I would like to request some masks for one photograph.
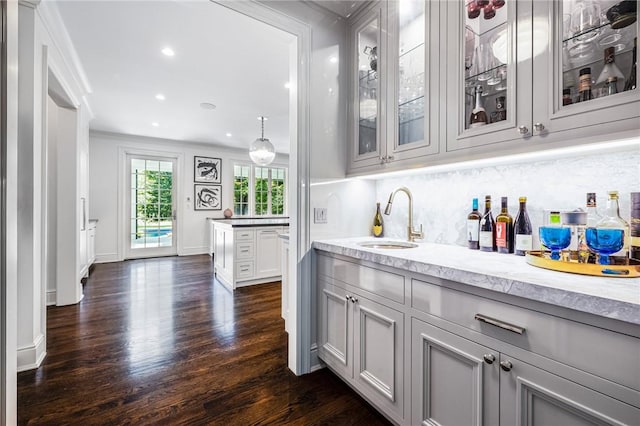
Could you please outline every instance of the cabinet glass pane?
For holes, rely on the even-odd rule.
[[[401,145],[424,140],[424,125],[425,111],[424,104],[425,68],[425,3],[421,0],[406,0],[399,3],[399,60],[398,77],[399,81],[398,92],[399,138],[397,142]]]
[[[636,52],[637,34],[636,13],[637,3],[633,1],[607,0],[562,0],[562,50],[563,90],[559,95],[563,106],[589,101],[594,99],[613,95],[636,88]]]
[[[473,0],[467,2],[464,11],[465,26],[464,31],[465,103],[465,129],[474,128],[506,120],[507,108],[506,102],[507,97],[507,73],[510,47],[512,42],[509,38],[507,23],[507,10],[512,0]]]
[[[378,93],[379,89],[378,70],[379,23],[378,20],[374,20],[358,33],[358,87],[359,109],[358,154],[361,155],[377,151],[377,129],[378,107]]]

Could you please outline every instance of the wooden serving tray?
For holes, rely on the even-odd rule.
[[[528,264],[538,267],[562,272],[585,275],[615,278],[635,278],[640,277],[640,265],[605,265],[570,262],[550,259],[548,253],[540,251],[531,251],[526,253],[525,258]]]

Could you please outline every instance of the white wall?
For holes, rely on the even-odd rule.
[[[223,218],[222,211],[227,207],[233,209],[233,163],[238,162],[250,163],[248,149],[236,150],[209,145],[126,135],[92,132],[90,138],[89,160],[90,180],[89,197],[91,201],[89,215],[91,219],[98,219],[95,241],[97,262],[108,262],[124,260],[124,243],[129,240],[124,236],[125,230],[119,207],[124,200],[124,188],[120,188],[119,183],[124,176],[123,153],[127,151],[179,157],[178,172],[177,206],[178,212],[178,255],[204,254],[208,252],[208,232],[206,219],[210,217]],[[222,158],[221,172],[222,196],[222,210],[218,211],[195,211],[193,204],[194,191],[193,170],[194,155]],[[279,154],[273,164],[288,167],[288,157]]]
[[[611,152],[606,147],[600,151],[587,154],[576,154],[562,158],[549,158],[470,168],[377,180],[376,199],[385,206],[390,193],[399,186],[406,186],[412,191],[414,198],[414,226],[424,225],[425,241],[447,244],[466,246],[466,216],[471,210],[471,198],[479,198],[480,211],[484,213],[484,195],[492,195],[492,210],[494,217],[500,212],[500,197],[508,196],[509,213],[514,217],[518,211],[518,196],[527,196],[527,209],[534,228],[534,249],[539,243],[536,233],[537,227],[543,224],[543,210],[572,210],[578,208],[585,208],[587,192],[596,192],[599,211],[605,208],[608,190],[618,190],[620,194],[620,211],[622,218],[629,219],[629,192],[640,191],[640,144],[617,152]],[[405,194],[398,194],[394,201],[391,216],[384,215],[385,237],[406,238],[407,204]]]

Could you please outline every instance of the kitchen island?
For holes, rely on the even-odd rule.
[[[281,241],[277,235],[288,231],[289,218],[266,218],[208,219],[210,232],[210,253],[214,258],[214,266],[216,276],[220,282],[232,290],[238,287],[276,281],[281,281]]]
[[[358,244],[373,239],[369,237],[314,241],[318,356],[331,369],[388,417],[398,424],[482,424],[503,425],[544,423],[544,419],[562,419],[562,424],[637,424],[640,412],[640,279],[590,277],[545,270],[527,264],[524,258],[512,255],[474,251],[455,246],[421,243],[415,248],[390,250],[363,247]]]

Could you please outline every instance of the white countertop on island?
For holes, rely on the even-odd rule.
[[[421,242],[417,248],[396,250],[367,248],[357,245],[363,241],[371,241],[372,237],[362,237],[313,241],[313,248],[332,253],[342,255],[408,271],[436,277],[533,300],[640,325],[640,278],[611,278],[580,275],[553,271],[540,268],[527,264],[524,257],[505,254],[482,252],[457,246]]]

